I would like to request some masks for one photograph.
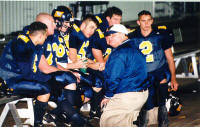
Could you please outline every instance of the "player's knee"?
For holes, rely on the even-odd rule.
[[[64,90],[65,89],[72,90],[76,90],[76,84],[74,83],[70,83],[72,84],[65,84]]]
[[[56,72],[55,79],[55,80],[64,84],[69,84],[76,83],[77,80],[76,79],[75,75],[74,75],[70,72],[58,72],[57,74]]]
[[[41,101],[42,102],[48,102],[50,95],[50,93],[47,94],[41,95],[40,94],[37,98],[37,100]]]

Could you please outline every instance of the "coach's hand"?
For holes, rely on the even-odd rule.
[[[110,100],[110,98],[104,98],[101,102],[101,108],[107,107],[106,106],[107,104]]]

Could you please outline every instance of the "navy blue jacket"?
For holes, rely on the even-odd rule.
[[[143,55],[132,45],[130,40],[127,40],[127,41],[113,50],[109,57],[105,67],[104,76],[105,82],[104,80],[105,93],[106,97],[111,97],[115,94],[120,93],[130,92],[139,91],[148,88],[149,84],[147,78],[147,74],[146,63]]]

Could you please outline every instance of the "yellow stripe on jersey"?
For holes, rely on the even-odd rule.
[[[19,35],[18,38],[22,39],[26,44],[29,40],[30,39],[26,36],[24,35]]]
[[[36,54],[35,56],[33,66],[33,72],[36,73],[37,72],[37,68],[36,63],[38,60],[38,58]]]
[[[62,43],[63,41],[64,40],[60,37],[58,37],[59,42]]]
[[[100,17],[98,16],[96,16],[96,20],[97,19],[99,23],[102,23],[102,21]]]
[[[51,51],[51,45],[49,44],[47,44],[47,51]]]
[[[65,45],[69,50],[69,35],[65,35],[64,38]]]
[[[63,14],[65,12],[60,11],[56,11],[54,15],[54,17],[59,17],[60,18]]]
[[[73,24],[73,28],[78,32],[80,31],[80,28],[75,24]]]
[[[103,32],[99,29],[95,30],[98,32],[100,38],[104,38],[104,36]]]
[[[158,26],[158,29],[165,29],[166,31],[167,27],[165,26]]]
[[[130,33],[135,31],[137,29],[130,29],[129,32]]]
[[[28,36],[29,32],[29,31],[27,31],[26,33]]]

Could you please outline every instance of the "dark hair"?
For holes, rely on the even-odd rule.
[[[85,21],[93,21],[97,26],[98,28],[99,24],[99,23],[95,16],[92,14],[87,14],[83,19],[82,21],[84,22]]]
[[[138,13],[138,18],[139,20],[140,16],[145,15],[150,15],[152,17],[151,13],[150,12],[146,10],[142,10],[142,11]]]
[[[121,9],[118,8],[114,6],[112,7],[106,8],[108,9],[104,12],[103,16],[104,15],[106,18],[107,16],[111,18],[114,14],[117,15],[118,15],[122,16],[122,12]]]
[[[46,24],[39,22],[34,22],[30,24],[29,29],[29,34],[31,35],[39,31],[41,31],[43,34],[46,33],[47,28]]]

